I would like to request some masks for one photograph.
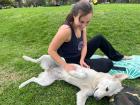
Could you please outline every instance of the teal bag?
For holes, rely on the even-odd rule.
[[[124,70],[120,70],[112,69],[108,72],[112,75],[117,74],[119,73],[126,74],[129,76],[129,79],[135,79],[140,77],[140,55],[132,55],[131,58],[133,59],[127,60],[113,61],[114,66],[119,67],[127,68]],[[97,55],[93,55],[91,58],[91,59],[98,58],[104,58],[104,56]]]

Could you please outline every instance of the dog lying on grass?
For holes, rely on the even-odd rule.
[[[61,67],[56,64],[52,58],[48,55],[43,55],[38,59],[34,59],[30,57],[26,56],[23,56],[24,60],[29,61],[36,63],[39,63],[42,69],[44,69],[44,72],[40,73],[38,77],[33,77],[30,79],[22,83],[19,87],[20,88],[21,88],[28,84],[32,82],[34,82],[42,86],[46,86],[50,85],[56,80],[63,80],[71,84],[80,88],[80,90],[77,94],[77,105],[85,105],[86,101],[89,96],[93,96],[98,100],[104,97],[105,96],[111,96],[118,93],[119,92],[123,89],[121,82],[123,80],[127,78],[128,76],[124,74],[119,74],[113,75],[113,76],[107,73],[97,72],[96,71],[89,68],[85,68],[80,66],[81,65],[73,64],[76,66],[76,70],[69,71],[63,70],[65,69]]]

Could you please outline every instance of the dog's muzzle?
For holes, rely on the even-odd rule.
[[[102,98],[95,96],[95,92],[99,89],[97,88],[96,87],[93,93],[94,98],[98,101],[99,100]]]

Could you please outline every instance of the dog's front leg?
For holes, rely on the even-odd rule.
[[[86,90],[82,90],[78,92],[77,95],[77,105],[85,105],[86,101],[88,97],[87,92]]]

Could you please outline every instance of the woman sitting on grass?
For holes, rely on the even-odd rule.
[[[113,48],[111,44],[102,36],[104,35],[98,35],[93,38],[89,41],[87,43],[87,39],[86,28],[90,21],[92,17],[93,13],[92,5],[88,2],[77,2],[73,7],[71,11],[68,15],[66,19],[64,24],[61,26],[53,39],[50,44],[48,50],[48,54],[61,66],[66,70],[73,70],[76,68],[70,63],[74,63],[79,64],[84,67],[90,67],[90,68],[100,72],[108,72],[113,66],[112,60],[117,61],[122,60],[120,59],[126,58],[125,56],[121,54]],[[109,59],[103,58],[94,59],[90,59],[90,58],[95,52],[99,47],[101,50]],[[62,60],[61,57],[65,58],[65,61]]]

